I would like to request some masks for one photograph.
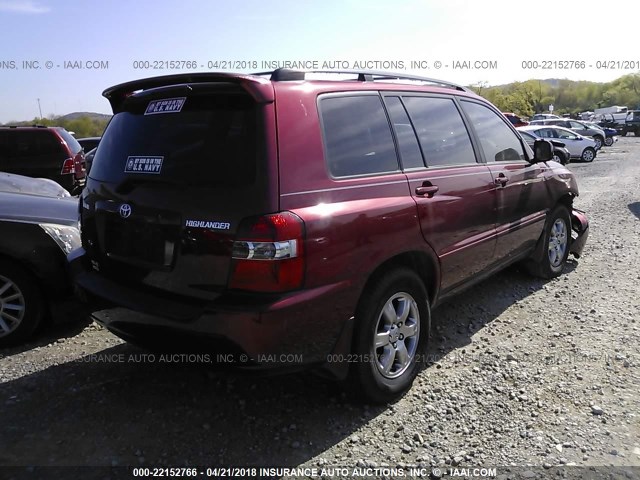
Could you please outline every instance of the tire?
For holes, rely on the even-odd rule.
[[[604,140],[601,136],[597,135],[598,136],[594,136],[593,138],[596,143],[595,150],[597,151],[601,149],[603,145],[604,141]]]
[[[547,220],[541,241],[543,242],[542,249],[544,254],[539,262],[529,262],[527,265],[528,270],[534,275],[542,278],[549,279],[559,276],[562,272],[569,254],[570,243],[571,239],[571,221],[568,209],[563,205],[558,205],[551,213]]]
[[[554,152],[554,155],[553,160],[563,165],[567,165],[569,162],[569,158],[568,158],[564,155],[562,153],[558,153]]]
[[[15,263],[0,258],[0,347],[14,345],[24,341],[41,325],[44,314],[44,305],[43,296],[33,276],[27,270]]]
[[[424,353],[427,347],[430,327],[430,309],[427,291],[423,283],[416,273],[406,268],[399,268],[384,274],[367,287],[360,300],[356,313],[356,324],[353,343],[353,358],[360,360],[351,364],[348,380],[348,387],[360,400],[380,404],[388,403],[398,398],[410,388],[424,360]]]
[[[629,131],[625,130],[621,132],[621,136],[626,137],[628,133],[628,132]]]
[[[613,145],[614,141],[612,137],[607,137],[605,140],[604,144],[608,147]]]
[[[585,148],[581,156],[581,159],[585,162],[591,163],[595,158],[596,156],[596,151],[591,147],[586,147],[588,148]]]

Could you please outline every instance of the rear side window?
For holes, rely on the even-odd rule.
[[[558,136],[555,129],[545,128],[536,131],[536,134],[543,138],[558,138]]]
[[[154,98],[133,99],[126,111],[116,114],[108,125],[96,152],[89,177],[100,181],[119,182],[125,179],[147,182],[224,187],[252,186],[256,180],[258,149],[257,130],[258,115],[255,103],[248,95],[228,94],[205,94],[188,96],[179,112],[144,114]]]
[[[385,101],[395,132],[402,163],[404,169],[417,168],[425,167],[422,155],[414,129],[399,97],[386,97]]]
[[[522,144],[519,138],[507,125],[499,115],[489,108],[483,105],[474,102],[462,101],[461,103],[465,112],[469,117],[478,137],[487,162],[496,161],[517,161],[526,159]]]
[[[323,98],[320,102],[320,108],[328,166],[330,173],[335,177],[340,177],[369,174],[376,174],[397,171],[399,167],[389,123],[379,95],[362,95],[360,96],[344,96]]]
[[[468,132],[460,114],[452,99],[436,97],[402,97],[408,112],[415,127],[427,166],[444,166],[476,163],[476,159]]]
[[[68,131],[62,128],[57,128],[56,131],[62,138],[66,143],[70,150],[73,155],[79,153],[82,149],[81,145],[77,141]]]

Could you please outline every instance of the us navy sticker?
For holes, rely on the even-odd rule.
[[[125,173],[137,173],[160,174],[162,167],[164,157],[160,156],[153,157],[145,156],[128,156],[125,168]]]
[[[177,98],[173,98],[157,100],[154,100],[149,103],[145,112],[145,115],[168,113],[177,113],[181,111],[186,101],[186,97],[181,97]]]

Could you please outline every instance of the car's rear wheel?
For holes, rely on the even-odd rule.
[[[586,147],[588,148],[585,148],[582,154],[581,159],[586,162],[591,162],[595,159],[596,155],[596,151],[592,148],[590,147]]]
[[[421,279],[411,270],[404,268],[398,268],[379,277],[365,291],[357,307],[352,357],[354,362],[350,364],[350,372],[348,386],[363,400],[375,403],[387,403],[397,398],[410,388],[423,362],[429,336],[430,322],[430,311],[427,291]]]
[[[562,272],[569,254],[569,250],[571,239],[571,219],[568,209],[563,205],[558,205],[550,214],[545,225],[545,229],[541,240],[543,253],[539,262],[529,262],[527,265],[529,271],[533,274],[540,277],[548,279],[559,276]]]
[[[614,142],[613,137],[607,137],[605,140],[605,146],[612,146]]]
[[[41,323],[44,312],[44,306],[43,297],[32,275],[22,267],[11,261],[0,259],[0,346],[14,345],[28,338]]]

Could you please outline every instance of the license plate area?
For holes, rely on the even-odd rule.
[[[120,220],[116,218],[111,218],[106,221],[105,236],[105,253],[109,258],[141,266],[155,267],[162,269],[170,269],[174,263],[176,239],[175,227],[158,225],[143,220],[133,219]]]

